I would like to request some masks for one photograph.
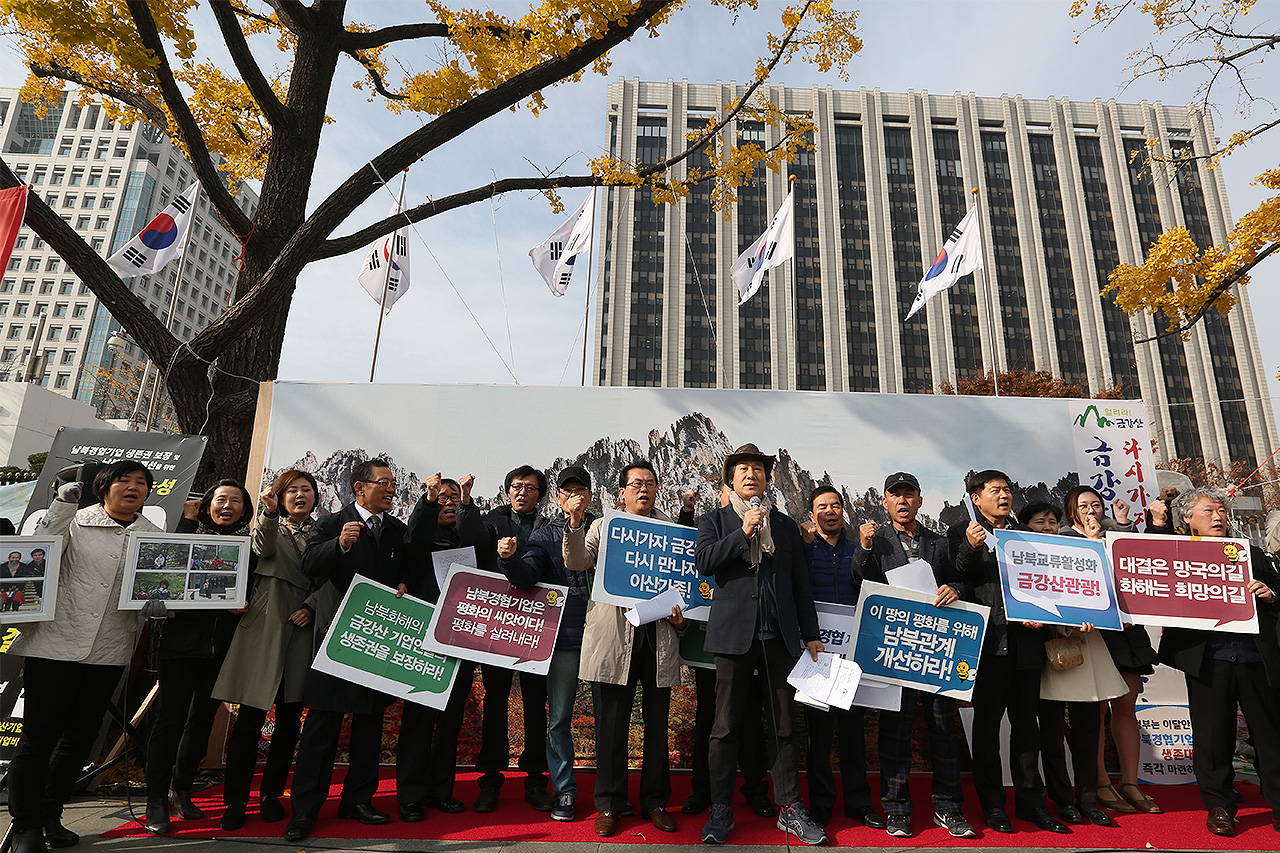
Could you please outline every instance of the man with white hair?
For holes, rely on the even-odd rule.
[[[1255,635],[1165,627],[1159,649],[1160,661],[1185,672],[1193,737],[1193,766],[1200,795],[1208,811],[1206,826],[1212,834],[1234,836],[1236,803],[1232,793],[1233,770],[1232,763],[1236,734],[1236,709],[1239,704],[1253,737],[1262,794],[1272,809],[1272,828],[1280,833],[1280,643],[1277,639],[1277,613],[1280,609],[1280,577],[1262,549],[1252,545],[1250,560],[1252,577],[1247,590],[1256,597],[1259,629]],[[1180,518],[1193,537],[1229,537],[1228,495],[1220,489],[1198,488],[1180,493],[1174,505],[1175,518]]]

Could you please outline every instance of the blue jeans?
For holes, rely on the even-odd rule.
[[[571,727],[578,684],[580,649],[555,649],[547,676],[548,730],[546,753],[552,792],[555,797],[568,793],[576,795],[575,755]]]

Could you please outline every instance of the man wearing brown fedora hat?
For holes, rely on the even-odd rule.
[[[736,778],[737,742],[751,680],[759,678],[773,735],[767,745],[773,755],[772,776],[775,799],[781,809],[776,825],[808,844],[824,844],[827,835],[811,819],[798,790],[798,751],[794,736],[794,703],[785,679],[805,649],[815,658],[823,649],[801,534],[796,522],[772,506],[768,493],[769,479],[776,457],[763,454],[755,444],[743,445],[725,459],[722,481],[732,488],[729,505],[701,518],[694,557],[700,574],[714,576],[716,589],[708,622],[705,649],[716,657],[716,720],[710,738],[711,813],[702,833],[703,842],[723,845],[734,825],[730,803]]]

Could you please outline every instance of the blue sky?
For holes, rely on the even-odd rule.
[[[553,299],[526,255],[562,221],[536,193],[514,193],[421,223],[410,237],[412,285],[384,322],[378,372],[379,381],[511,383],[507,360],[520,384],[577,384],[580,370],[583,282],[575,279],[565,299]],[[981,96],[1015,95],[1187,103],[1197,79],[1129,81],[1126,55],[1151,37],[1148,20],[1135,16],[1120,27],[1077,35],[1081,24],[1068,16],[1068,2],[894,2],[856,3],[864,49],[850,64],[848,83],[801,63],[781,68],[774,80],[792,86],[878,87],[886,91],[973,92]],[[656,39],[638,38],[614,51],[610,78],[592,76],[548,93],[548,108],[539,119],[524,111],[501,114],[437,151],[409,170],[407,196],[413,204],[505,176],[534,174],[533,165],[576,173],[606,145],[604,113],[606,83],[619,77],[700,82],[744,80],[763,51],[766,31],[779,28],[779,4],[762,0],[760,11],[732,15],[693,0]],[[358,381],[368,378],[378,307],[355,282],[363,252],[309,266],[299,281],[279,371],[282,379]],[[315,184],[309,190],[312,207],[371,154],[420,125],[417,116],[395,116],[350,87],[358,68],[346,59],[339,66]],[[1269,166],[1266,140],[1229,158],[1223,166],[1233,213],[1242,214],[1264,197],[1249,181]],[[376,24],[427,19],[422,3],[351,0],[348,17]],[[1260,330],[1280,314],[1279,261],[1272,261],[1255,274],[1250,294]],[[1243,117],[1229,92],[1215,121],[1221,136],[1272,119],[1269,107]],[[439,58],[431,43],[419,42],[397,47],[396,60],[412,70],[430,67]],[[392,197],[389,192],[375,195],[337,234],[345,234],[385,214]],[[1280,335],[1263,335],[1262,350],[1271,394],[1279,394]],[[1249,18],[1266,30],[1280,5],[1260,4]],[[11,48],[1,66],[14,86],[21,74]],[[502,2],[491,4],[514,16],[525,6]],[[564,196],[570,210],[580,201],[582,190]]]

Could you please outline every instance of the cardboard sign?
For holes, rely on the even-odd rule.
[[[826,651],[838,655],[847,655],[852,647],[853,632],[856,613],[856,606],[824,602],[815,602],[819,622],[820,638]]]
[[[1123,624],[1119,611],[1105,545],[1102,541],[1070,536],[998,529],[994,532],[1007,620],[1012,622],[1027,621],[1072,626],[1088,622],[1101,629],[1120,630]]]
[[[600,539],[592,597],[594,601],[627,607],[652,598],[673,586],[681,590],[685,618],[702,621],[708,618],[714,584],[713,579],[699,574],[693,559],[698,530],[670,522],[624,513],[617,513],[606,517]]]
[[[456,675],[457,661],[422,649],[422,644],[435,607],[428,602],[408,595],[397,598],[395,590],[357,575],[351,583],[313,663],[313,668],[351,682],[368,686],[386,694],[437,709],[445,708]]]
[[[516,588],[502,575],[455,564],[451,568],[423,643],[426,648],[437,653],[539,675],[547,674],[569,587],[540,583],[526,589]]]
[[[1120,608],[1132,623],[1251,634],[1259,632],[1255,598],[1246,588],[1252,577],[1249,542],[1240,539],[1187,537],[1146,534],[1110,534],[1106,543],[1114,572]]]
[[[705,651],[706,622],[690,622],[679,641],[679,652],[682,662],[691,667],[715,670],[714,654]]]
[[[933,596],[864,580],[855,620],[852,657],[866,676],[882,682],[968,700],[972,696],[989,610],[986,606],[960,602],[943,607],[933,606]]]
[[[1140,734],[1139,751],[1138,780],[1144,784],[1186,784],[1195,782],[1193,763],[1192,732],[1188,705],[1137,705],[1136,714]]]

